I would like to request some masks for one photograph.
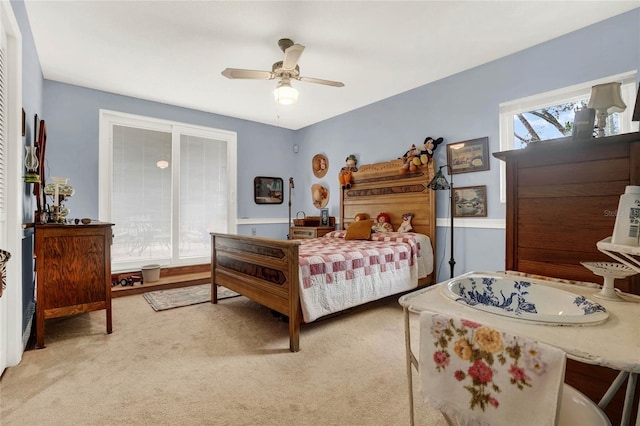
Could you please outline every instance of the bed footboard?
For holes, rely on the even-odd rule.
[[[280,240],[229,234],[211,233],[211,275],[212,279],[211,294],[211,303],[218,303],[217,286],[221,285],[251,299],[260,304],[289,317],[289,329],[290,349],[293,353],[299,351],[299,335],[302,318],[299,296],[299,277],[298,252],[299,240]]]

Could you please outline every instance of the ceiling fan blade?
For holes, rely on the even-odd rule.
[[[230,79],[261,79],[270,80],[275,78],[274,74],[269,71],[252,70],[231,68],[227,68],[222,71],[222,75]]]
[[[344,87],[344,83],[340,82],[321,79],[305,77],[298,77],[297,80],[298,80],[311,83],[321,84],[336,87]]]
[[[294,44],[286,49],[284,52],[283,67],[282,65],[283,70],[288,71],[293,70],[296,66],[305,48],[305,46],[298,44]]]

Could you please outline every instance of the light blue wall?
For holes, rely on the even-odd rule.
[[[25,135],[22,140],[23,145],[34,146],[34,114],[42,115],[42,102],[43,80],[40,63],[38,58],[25,7],[23,2],[11,1],[11,5],[22,36],[22,107],[25,112]],[[28,325],[35,309],[34,289],[33,240],[33,233],[31,228],[23,230],[22,249],[22,280],[23,284],[22,299],[23,325],[22,331],[28,333]],[[33,221],[33,213],[36,209],[35,200],[32,194],[33,185],[24,185],[23,197],[23,219],[25,223]]]
[[[286,201],[279,205],[258,205],[254,203],[253,182],[254,176],[267,176],[282,177],[286,182],[292,170],[295,159],[292,147],[295,135],[293,131],[239,119],[157,103],[52,81],[45,79],[44,90],[45,117],[47,122],[48,136],[47,161],[49,169],[48,176],[68,176],[76,194],[66,203],[70,209],[70,217],[98,218],[98,152],[99,110],[104,109],[204,126],[237,132],[238,160],[238,218],[285,218],[289,215]],[[279,226],[260,226],[259,236],[278,238],[286,238],[286,222]],[[239,227],[239,233],[248,234],[250,229],[259,225]]]
[[[488,136],[491,152],[499,152],[499,103],[640,68],[640,8],[627,13],[495,61],[378,102],[298,131],[297,138],[301,147],[297,163],[306,166],[319,151],[330,158],[330,169],[323,182],[328,184],[332,195],[328,206],[332,215],[339,212],[339,186],[336,176],[347,155],[354,153],[362,164],[391,160],[400,156],[414,143],[419,144],[428,136],[445,138],[445,144]],[[464,221],[458,221],[454,235],[456,274],[477,270],[500,270],[505,268],[505,229],[487,229],[464,227]],[[499,201],[500,161],[491,157],[490,170],[454,175],[455,186],[487,185],[488,194],[488,222],[505,219],[505,205]],[[439,280],[448,279],[449,239],[447,221],[441,220],[443,227],[437,229],[437,266]],[[437,201],[437,218],[448,218],[448,191],[439,191]],[[311,173],[301,173],[300,187],[307,188],[317,181]],[[435,157],[438,165],[446,163],[446,150],[443,144],[437,148]],[[314,211],[311,201],[303,197],[305,212]]]
[[[286,219],[288,215],[287,202],[280,205],[256,205],[253,201],[253,177],[261,176],[295,177],[296,183],[292,198],[292,212],[303,210],[309,215],[318,213],[311,203],[310,186],[314,183],[323,183],[329,187],[331,196],[328,206],[332,215],[338,215],[339,193],[337,174],[347,155],[355,153],[362,164],[399,158],[413,143],[419,144],[426,136],[443,137],[447,143],[488,136],[491,153],[499,150],[498,127],[498,105],[502,102],[606,76],[640,68],[640,8],[630,12],[534,47],[294,132],[237,119],[151,102],[50,81],[44,81],[43,102],[49,133],[49,175],[68,175],[77,192],[69,203],[73,217],[97,217],[98,109],[103,108],[237,131],[239,152],[238,179],[238,218],[246,218],[247,224],[238,228],[240,233],[247,234],[255,227],[259,236],[282,238],[287,234],[286,222],[269,225],[253,225],[250,221],[267,218]],[[455,242],[456,274],[478,269],[497,270],[504,268],[505,246],[504,230],[484,226],[468,227],[462,219],[456,224]],[[488,189],[488,224],[503,223],[506,207],[499,202],[499,161],[491,156],[490,171],[454,175],[456,186],[486,185]],[[437,215],[440,219],[437,240],[437,263],[440,280],[448,276],[449,245],[448,240],[448,194],[442,191],[438,196]],[[330,167],[325,179],[317,180],[311,172],[311,158],[318,153],[325,153],[329,159]],[[446,150],[443,144],[435,152],[437,164],[444,164]],[[41,83],[34,76],[25,76],[25,85]],[[301,146],[298,155],[291,152],[294,142]]]

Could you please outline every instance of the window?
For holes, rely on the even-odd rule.
[[[622,97],[627,107],[623,113],[615,113],[608,116],[606,135],[626,133],[638,130],[638,124],[632,122],[631,117],[635,100],[636,89],[635,82],[637,71],[633,71],[596,80],[500,104],[500,151],[524,148],[530,142],[561,138],[571,135],[575,111],[586,106],[590,96],[592,86],[599,84],[615,81],[621,82]],[[501,202],[505,202],[505,165],[501,161]]]
[[[114,223],[114,239],[112,247],[112,267],[113,271],[137,269],[146,264],[178,265],[210,262],[210,232],[235,232],[236,220],[235,194],[236,190],[236,133],[101,110],[100,125],[100,219]]]

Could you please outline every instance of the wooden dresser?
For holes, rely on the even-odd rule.
[[[627,185],[640,185],[640,132],[580,141],[565,138],[532,144],[524,149],[494,153],[493,155],[506,162],[506,269],[552,277],[599,283],[603,280],[581,265],[581,261],[615,261],[597,250],[596,242],[612,235],[619,198]],[[618,373],[607,368],[583,364],[568,359],[566,381],[597,402]],[[605,411],[615,425],[619,423],[625,386],[623,386]],[[616,280],[615,287],[626,292],[640,294],[640,276],[636,275],[625,280]],[[636,408],[638,394],[636,390]]]
[[[45,320],[99,310],[106,309],[106,325],[107,333],[112,333],[111,288],[111,259],[110,250],[112,239],[112,223],[93,222],[87,225],[45,224],[35,224],[36,299],[36,345],[40,348],[44,347],[45,331]]]
[[[568,279],[601,283],[602,279],[581,265],[581,261],[614,261],[610,257],[598,251],[595,243],[612,235],[619,198],[627,185],[640,185],[640,132],[576,142],[566,138],[532,144],[525,149],[494,153],[494,157],[506,161],[506,269]],[[616,280],[616,288],[626,292],[640,294],[640,275],[624,280]]]

